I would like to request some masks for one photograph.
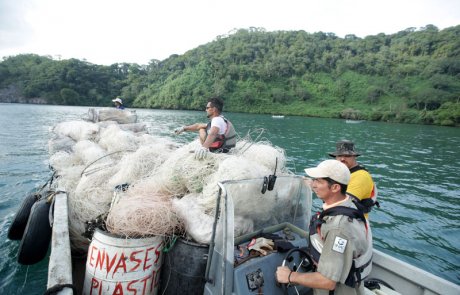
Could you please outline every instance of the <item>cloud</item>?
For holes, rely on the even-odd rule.
[[[231,1],[217,0],[170,0],[166,1],[134,0],[0,0],[0,56],[28,53],[83,59],[93,63],[106,65],[118,62],[146,64],[152,59],[162,60],[173,54],[182,54],[200,45],[213,41],[217,36],[226,34],[234,29],[254,27],[264,28],[268,31],[285,30],[303,30],[310,33],[321,31],[334,33],[341,38],[350,33],[360,37],[382,33],[392,34],[410,27],[418,28],[431,24],[441,29],[460,24],[460,0],[388,0],[384,1],[368,0],[249,0],[235,0]]]
[[[24,0],[6,1],[0,1],[0,49],[7,49],[13,47],[18,47],[24,45],[28,42],[28,39],[32,37],[33,33],[31,26],[27,21],[25,15],[25,11],[34,5],[30,1]]]

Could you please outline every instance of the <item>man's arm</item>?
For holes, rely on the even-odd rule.
[[[219,128],[215,126],[213,126],[209,131],[205,141],[202,145],[205,148],[209,148],[214,141],[217,136],[219,132]]]
[[[318,272],[302,273],[296,272],[292,272],[288,267],[284,266],[278,266],[276,273],[276,277],[278,282],[287,284],[288,283],[300,285],[316,289],[334,290],[336,286],[336,282],[327,278]]]
[[[184,126],[181,127],[174,130],[174,132],[177,136],[178,135],[185,131],[198,131],[201,129],[205,129],[207,126],[207,124],[203,123],[195,123],[195,124]]]
[[[205,123],[195,123],[195,124],[182,127],[184,128],[184,131],[197,131],[201,129],[205,129],[207,126],[207,124]]]

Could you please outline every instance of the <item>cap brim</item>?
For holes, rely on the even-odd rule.
[[[324,178],[328,177],[322,171],[316,167],[312,168],[308,168],[304,170],[307,175],[314,178]]]
[[[327,154],[331,157],[336,157],[342,155],[356,156],[357,157],[361,155],[362,154],[356,153],[339,153],[335,152],[333,153],[329,153]]]

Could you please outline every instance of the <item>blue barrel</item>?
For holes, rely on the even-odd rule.
[[[158,294],[171,295],[183,294],[184,290],[189,295],[199,295],[203,294],[205,283],[205,274],[209,245],[195,243],[189,240],[181,239],[177,239],[175,243],[168,252],[163,254],[163,263],[160,278],[160,286]]]

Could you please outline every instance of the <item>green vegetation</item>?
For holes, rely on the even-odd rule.
[[[332,33],[319,32],[312,34],[301,31],[284,31],[268,32],[259,28],[241,29],[191,50],[182,55],[172,55],[163,61],[153,60],[147,65],[128,64],[96,65],[74,59],[59,61],[35,55],[20,55],[4,59],[0,64],[0,101],[11,101],[11,89],[24,102],[33,102],[42,99],[45,103],[56,104],[99,106],[110,105],[112,98],[118,95],[124,98],[128,106],[143,108],[185,109],[202,110],[206,99],[212,96],[221,96],[225,101],[226,111],[358,119],[395,122],[460,126],[460,26],[448,28],[440,31],[432,24],[418,30],[410,28],[392,35],[382,34],[360,38],[350,34],[341,39]]]

